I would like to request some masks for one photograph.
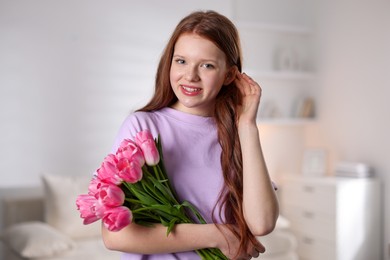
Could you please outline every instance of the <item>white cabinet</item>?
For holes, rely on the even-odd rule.
[[[291,221],[292,229],[298,239],[298,252],[301,260],[379,260],[381,255],[380,205],[380,185],[378,180],[369,178],[356,179],[352,178],[326,177],[311,178],[307,177],[291,177],[284,178],[281,186],[280,199],[282,214]]]
[[[244,71],[258,81],[263,88],[263,92],[258,121],[259,124],[300,124],[309,122],[313,120],[313,114],[303,116],[302,112],[304,100],[315,99],[315,77],[313,73],[314,69],[314,47],[312,34],[310,30],[304,27],[288,25],[269,24],[260,22],[255,22],[237,21],[236,23],[239,30],[242,43],[244,59]],[[314,111],[314,105],[311,110]]]

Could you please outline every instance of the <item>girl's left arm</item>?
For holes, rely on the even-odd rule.
[[[243,99],[243,103],[238,114],[238,132],[241,145],[243,162],[243,206],[244,216],[248,226],[253,234],[257,236],[265,235],[269,233],[274,229],[279,213],[279,207],[277,197],[267,169],[261,145],[259,131],[256,122],[257,113],[260,102],[261,94],[261,88],[255,81],[248,76],[237,72],[235,83],[242,93]]]

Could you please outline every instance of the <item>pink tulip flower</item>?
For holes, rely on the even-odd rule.
[[[80,217],[84,219],[83,222],[86,225],[94,222],[102,218],[103,216],[103,212],[105,211],[105,207],[99,203],[99,201],[93,196],[85,194],[84,194],[77,196],[76,202],[77,208],[80,212]]]
[[[119,185],[122,181],[122,180],[118,175],[118,171],[117,166],[118,160],[115,155],[111,154],[109,154],[109,155],[105,157],[103,162],[101,166],[97,171],[97,176],[102,182],[116,184],[114,185]]]
[[[116,153],[116,156],[118,160],[125,158],[132,161],[136,161],[140,166],[141,167],[144,165],[145,161],[142,151],[137,145],[135,142],[129,139],[124,139],[121,143]]]
[[[102,219],[103,222],[106,228],[111,231],[118,231],[130,224],[132,220],[132,215],[131,211],[127,207],[121,206],[119,207],[110,208],[105,212],[105,216]]]
[[[97,194],[98,199],[104,206],[113,207],[117,207],[123,205],[125,199],[125,195],[121,188],[115,185],[109,184],[102,184],[98,193]]]
[[[150,131],[148,130],[144,130],[139,132],[138,132],[135,138],[136,143],[141,149],[145,158],[145,161],[147,165],[152,166],[157,165],[160,159],[159,153],[152,135]]]
[[[97,193],[99,192],[100,188],[103,183],[99,178],[95,177],[93,178],[92,178],[88,187],[88,194],[97,198]]]
[[[118,169],[118,175],[125,181],[131,183],[135,183],[141,180],[143,175],[142,168],[139,164],[138,161],[134,161],[126,159],[127,158],[123,158],[118,161],[117,167]]]

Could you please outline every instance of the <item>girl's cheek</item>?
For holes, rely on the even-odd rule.
[[[171,68],[170,74],[170,78],[171,80],[175,78],[175,73],[176,75],[175,70],[174,72]]]
[[[171,79],[177,79],[181,78],[183,74],[181,70],[179,70],[175,69],[177,70],[171,70],[171,71],[170,75]]]

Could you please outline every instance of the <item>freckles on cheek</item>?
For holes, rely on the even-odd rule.
[[[173,80],[177,78],[178,76],[178,72],[175,70],[171,69],[170,72],[170,79]]]
[[[169,78],[170,76],[169,80],[171,85],[171,87],[173,87],[177,86],[179,81],[180,81],[180,78],[177,73],[173,72],[171,72]]]
[[[180,73],[176,71],[177,72],[171,72],[170,75],[170,79],[171,83],[177,83],[181,80],[182,76],[182,74],[180,74]]]
[[[169,77],[171,85],[173,84],[174,80],[175,76],[174,78],[174,74],[171,70],[169,76]]]

